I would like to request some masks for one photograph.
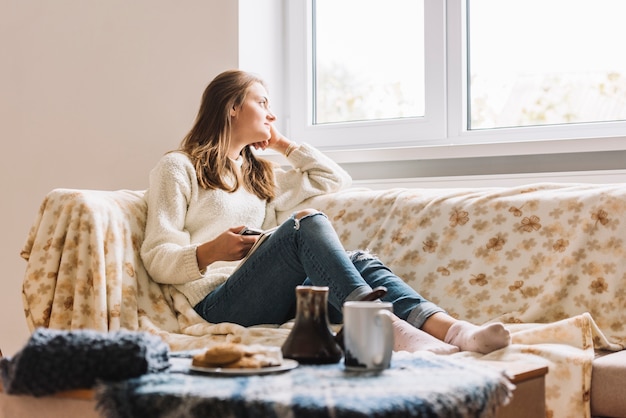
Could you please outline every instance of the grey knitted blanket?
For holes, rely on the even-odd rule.
[[[44,328],[38,328],[30,337],[25,346],[13,356],[0,359],[0,375],[5,392],[11,394],[23,394],[42,396],[65,390],[91,388],[99,381],[117,381],[140,376],[144,374],[167,370],[170,366],[169,359],[169,347],[158,337],[145,332],[136,332],[124,330],[106,333],[89,330],[63,331]]]
[[[245,417],[250,418],[370,418],[397,417],[446,418],[494,418],[498,407],[508,402],[511,396],[511,385],[501,372],[474,363],[470,360],[457,361],[436,355],[400,352],[393,355],[391,368],[381,373],[362,373],[345,371],[342,363],[316,366],[301,366],[281,374],[236,377],[189,374],[190,358],[186,360],[186,372],[179,364],[177,353],[172,353],[172,369],[167,373],[156,373],[122,381],[100,385],[96,393],[99,413],[108,418],[170,418],[174,417],[203,418]]]

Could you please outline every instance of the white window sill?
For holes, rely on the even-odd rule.
[[[589,139],[566,139],[543,141],[500,142],[463,144],[434,145],[396,147],[385,147],[354,149],[327,149],[320,147],[323,152],[339,164],[393,161],[427,160],[442,159],[496,157],[504,156],[537,155],[614,151],[626,151],[626,136]],[[284,162],[283,157],[268,151],[265,156],[274,161]]]
[[[613,138],[599,138],[591,140],[562,140],[540,141],[508,142],[469,144],[432,145],[424,146],[388,148],[355,149],[349,150],[323,150],[326,154],[338,163],[352,163],[376,161],[394,161],[487,157],[526,155],[541,154],[577,153],[590,152],[626,150],[626,137],[615,137]]]

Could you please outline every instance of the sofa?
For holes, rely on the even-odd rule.
[[[453,316],[478,324],[502,320],[512,333],[512,345],[487,355],[465,352],[450,355],[488,364],[520,361],[549,367],[545,382],[547,417],[626,417],[626,400],[622,394],[626,381],[626,241],[626,184],[589,184],[537,183],[518,187],[434,188],[391,188],[384,190],[353,188],[330,195],[314,197],[293,210],[312,206],[325,212],[332,221],[346,249],[368,249],[377,255],[395,272],[419,292],[448,311]],[[142,330],[160,336],[173,351],[200,348],[219,341],[281,345],[290,331],[289,324],[275,324],[246,328],[230,323],[210,324],[201,319],[178,291],[152,281],[139,259],[146,209],[142,191],[120,190],[113,191],[56,189],[45,196],[20,255],[27,261],[23,285],[23,301],[28,328],[46,327],[59,329]],[[277,214],[279,221],[289,216],[290,211]]]

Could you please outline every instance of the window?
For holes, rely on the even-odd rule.
[[[548,143],[554,152],[571,152],[572,148],[560,140],[585,139],[576,143],[578,151],[614,149],[626,149],[625,140],[621,133],[626,131],[626,59],[619,53],[621,40],[626,38],[626,28],[618,20],[626,11],[626,2],[619,0],[398,0],[291,0],[286,2],[287,14],[288,134],[326,150],[397,148],[403,153],[399,158],[411,158],[407,149],[424,156],[437,147],[450,155],[451,145],[520,143],[542,141],[542,152]],[[506,153],[516,153],[509,146]]]
[[[313,17],[312,33],[313,47],[313,109],[312,120],[314,124],[423,117],[425,104],[423,3],[415,0],[341,0],[314,0],[312,9]],[[350,23],[347,29],[345,23],[348,19]],[[413,53],[403,53],[411,49]]]
[[[468,10],[470,104],[469,129],[483,129],[524,126],[617,121],[626,119],[626,55],[616,52],[622,39],[626,39],[626,27],[623,23],[623,17],[626,13],[626,2],[619,0],[527,0],[523,2],[495,0],[470,0]]]
[[[445,90],[444,7],[442,1],[388,0],[298,0],[286,2],[289,31],[287,48],[289,81],[288,96],[289,117],[288,134],[327,149],[377,146],[383,137],[386,145],[407,145],[414,142],[417,131],[424,140],[440,138],[445,134],[445,102],[441,93]],[[439,16],[430,21],[424,17],[428,14]]]

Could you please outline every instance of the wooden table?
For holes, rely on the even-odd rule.
[[[546,416],[545,401],[545,376],[548,371],[548,367],[534,364],[522,363],[513,363],[491,362],[492,366],[498,368],[505,370],[511,381],[516,387],[513,393],[513,398],[511,402],[498,411],[497,418],[523,418],[532,417],[541,418]]]

